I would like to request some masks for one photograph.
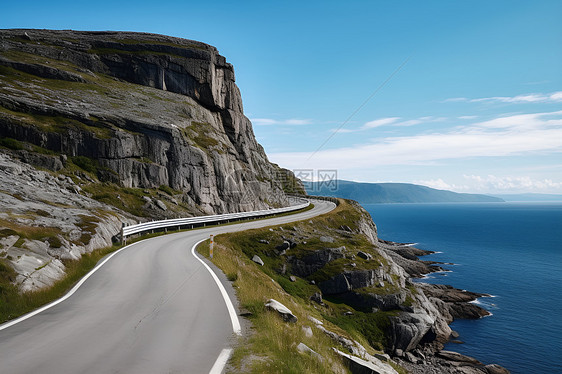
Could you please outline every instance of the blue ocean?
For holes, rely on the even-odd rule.
[[[455,263],[444,266],[452,272],[434,273],[422,281],[434,283],[449,284],[457,288],[494,295],[490,298],[482,298],[477,301],[494,315],[477,320],[457,320],[450,326],[461,334],[459,339],[465,344],[448,343],[446,349],[472,356],[485,363],[497,363],[507,368],[513,373],[562,373],[562,203],[508,203],[425,204],[380,204],[364,205],[374,219],[382,239],[400,242],[417,243],[416,247],[439,252],[423,259]]]

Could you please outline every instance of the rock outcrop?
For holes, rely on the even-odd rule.
[[[0,154],[0,258],[7,260],[17,273],[15,282],[22,291],[29,291],[48,286],[64,275],[66,267],[64,261],[77,259],[94,249],[111,246],[115,235],[120,231],[121,222],[134,222],[131,216],[112,207],[80,194],[78,185],[70,178],[60,176],[56,177],[45,171],[38,170],[29,165],[13,159],[4,154]]]

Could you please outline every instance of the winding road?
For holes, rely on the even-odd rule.
[[[230,348],[236,342],[238,317],[229,313],[224,295],[235,301],[233,290],[220,271],[216,271],[226,292],[222,292],[208,268],[210,263],[197,257],[191,250],[200,241],[217,234],[286,223],[310,218],[327,212],[336,207],[333,203],[315,200],[313,209],[288,216],[170,234],[134,243],[117,252],[64,300],[30,317],[0,326],[0,373],[4,374],[145,373],[220,373],[230,353]]]

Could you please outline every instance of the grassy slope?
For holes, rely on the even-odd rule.
[[[369,263],[361,263],[362,259],[354,258],[358,268],[377,266],[384,261],[373,249],[372,245],[360,234],[343,237],[335,236],[333,230],[345,224],[353,229],[361,212],[343,201],[334,211],[313,220],[217,236],[213,261],[232,281],[242,308],[247,312],[253,328],[253,333],[242,341],[235,350],[231,363],[233,372],[261,373],[266,372],[301,373],[330,373],[340,369],[347,373],[338,356],[333,352],[332,347],[340,347],[312,324],[307,317],[311,316],[324,322],[327,329],[357,340],[373,353],[383,349],[385,342],[385,330],[389,322],[388,318],[393,312],[362,313],[343,303],[324,300],[326,307],[310,301],[309,297],[320,289],[309,281],[321,275],[314,273],[307,279],[297,278],[295,282],[289,281],[289,274],[280,274],[278,270],[284,260],[269,250],[277,244],[281,233],[288,235],[295,229],[302,235],[313,234],[317,236],[328,231],[336,240],[328,246],[336,247],[345,243],[348,251],[367,251],[377,257]],[[281,318],[265,309],[264,303],[271,298],[275,299],[288,307],[298,318],[297,324],[284,323]],[[303,256],[326,245],[312,238],[306,245],[299,244],[292,252],[295,256]],[[299,353],[296,347],[301,341],[324,357],[323,362],[308,354]],[[332,275],[343,270],[341,262],[327,267],[318,273]],[[207,257],[209,253],[208,241],[198,247],[200,253]],[[266,264],[262,267],[250,260],[257,253]],[[313,337],[306,337],[303,332],[305,325],[313,328]],[[270,245],[259,243],[259,239],[270,240]]]

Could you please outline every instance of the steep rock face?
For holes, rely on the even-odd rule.
[[[250,121],[244,116],[240,94],[235,82],[233,69],[214,47],[198,42],[159,35],[121,32],[92,32],[29,30],[0,30],[0,43],[0,136],[28,142],[44,149],[73,157],[84,156],[96,161],[99,167],[95,175],[101,181],[114,182],[125,187],[154,188],[168,186],[183,193],[183,202],[194,207],[193,214],[244,211],[288,204],[283,189],[287,179],[295,179],[290,172],[284,171],[269,162],[261,146],[256,142]]]

